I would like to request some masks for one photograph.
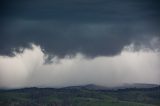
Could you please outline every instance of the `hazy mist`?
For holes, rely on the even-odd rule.
[[[52,62],[49,64],[45,64],[45,61],[48,56],[42,52],[41,47],[36,45],[32,44],[32,49],[25,49],[20,53],[14,53],[15,55],[14,57],[0,56],[0,88],[10,88],[33,87],[61,87],[77,85],[93,84],[102,85],[110,87],[114,86],[118,86],[125,83],[151,83],[160,84],[160,70],[159,72],[160,66],[160,52],[147,49],[141,49],[135,52],[135,46],[132,44],[124,47],[124,48],[120,54],[115,56],[109,57],[106,56],[93,58],[86,58],[83,54],[77,53],[76,57],[66,56],[64,58],[60,59],[56,56],[51,59]]]

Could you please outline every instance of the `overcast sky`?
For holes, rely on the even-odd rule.
[[[160,0],[2,0],[0,4],[0,62],[0,87],[3,88],[39,87],[59,87],[75,85],[94,84],[108,86],[117,86],[126,83],[151,83],[160,84],[160,15]]]

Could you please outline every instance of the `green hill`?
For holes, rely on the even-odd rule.
[[[150,88],[141,89],[137,88],[133,88],[117,90],[93,90],[82,87],[82,88],[77,89],[65,88],[60,89],[46,88],[31,88],[12,90],[0,90],[0,106],[160,106],[160,87]]]

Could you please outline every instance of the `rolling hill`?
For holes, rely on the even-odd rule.
[[[109,90],[105,89],[101,86],[93,85],[84,85],[86,86],[81,86],[67,87],[58,89],[50,88],[26,88],[22,89],[6,90],[0,90],[0,106],[160,106],[160,86],[155,87],[151,88],[130,88],[113,90]]]

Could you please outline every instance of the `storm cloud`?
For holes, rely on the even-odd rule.
[[[91,57],[115,55],[120,53],[123,47],[132,43],[143,44],[149,47],[151,47],[149,40],[155,37],[159,37],[160,33],[160,12],[159,4],[160,4],[158,0],[93,0],[44,0],[29,0],[25,1],[15,0],[5,0],[1,5],[1,16],[0,35],[1,33],[0,46],[0,55],[12,55],[12,50],[21,47],[29,47],[29,44],[32,43],[40,45],[50,54],[56,54],[57,56],[74,55],[79,52]]]
[[[76,85],[93,84],[108,86],[117,86],[126,83],[151,83],[160,84],[160,26],[160,0],[1,0],[0,7],[0,84],[0,88],[10,88],[33,87],[60,87]]]

